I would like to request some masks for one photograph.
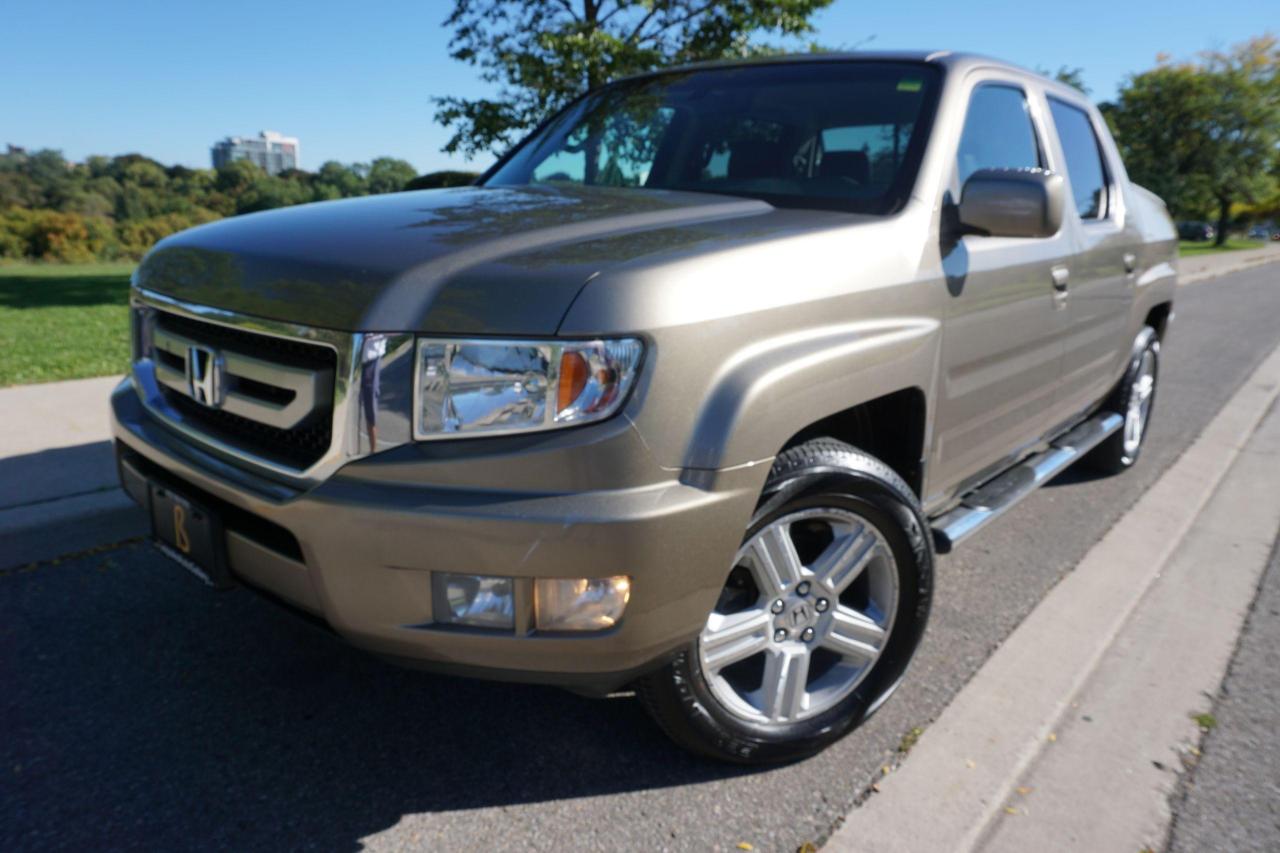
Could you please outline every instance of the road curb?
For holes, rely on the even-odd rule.
[[[919,740],[900,769],[880,782],[880,792],[850,813],[828,842],[828,850],[971,850],[981,843],[1003,812],[1020,780],[1043,752],[1071,704],[1103,662],[1144,597],[1170,561],[1280,393],[1280,351],[1273,351],[1185,452],[1020,624]]]
[[[1280,262],[1280,250],[1268,248],[1242,250],[1239,254],[1244,257],[1225,255],[1179,259],[1179,271],[1178,284],[1189,285],[1211,280],[1271,263]]]
[[[1184,760],[1193,760],[1191,749],[1201,735],[1193,715],[1211,711],[1211,699],[1221,685],[1280,528],[1280,481],[1273,469],[1280,450],[1280,415],[1274,405],[1158,576],[1056,730],[1056,743],[1044,748],[980,842],[987,853],[1044,849],[1071,851],[1166,849],[1165,838],[1172,820],[1171,801]]]
[[[148,524],[144,512],[119,487],[40,503],[0,510],[0,542],[5,543],[0,550],[0,570],[10,569],[142,535],[148,531]]]

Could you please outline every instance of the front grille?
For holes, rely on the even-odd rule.
[[[206,322],[179,315],[160,312],[157,317],[157,327],[192,339],[215,348],[229,350],[276,363],[319,370],[334,369],[335,353],[328,347],[299,340],[273,336]]]
[[[251,453],[301,469],[306,468],[320,459],[331,444],[332,432],[332,418],[331,409],[319,411],[300,426],[285,430],[269,426],[225,411],[210,409],[195,402],[190,398],[169,388],[163,388],[162,393],[167,403],[180,413],[184,422],[198,426],[202,431],[219,440]]]
[[[187,362],[181,346],[170,345],[167,351],[157,346],[153,356],[158,372],[160,394],[169,408],[185,425],[248,454],[302,471],[320,460],[332,445],[334,381],[337,354],[326,346],[238,329],[159,311],[156,317],[156,331],[161,339],[194,343],[225,356],[228,364],[226,380],[232,394],[242,402],[242,413],[228,411],[230,400],[221,408],[210,407],[191,398],[183,377]],[[287,405],[298,392],[272,383],[270,377],[273,366],[288,369],[295,382],[298,376],[315,377],[314,405],[286,429],[243,414],[254,414],[253,404],[277,407]],[[258,361],[259,376],[234,375],[237,356]]]

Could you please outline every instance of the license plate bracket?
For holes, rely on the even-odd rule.
[[[228,588],[234,585],[226,560],[224,531],[220,518],[205,506],[164,485],[148,481],[149,505],[153,537],[165,553],[209,586],[220,589]]]

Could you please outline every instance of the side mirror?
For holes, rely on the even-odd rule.
[[[984,169],[976,172],[965,182],[957,215],[965,232],[990,236],[1021,237],[1050,237],[1058,232],[1062,223],[1065,187],[1062,176],[1042,169]]]

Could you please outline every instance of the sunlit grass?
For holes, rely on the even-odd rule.
[[[1223,246],[1215,246],[1213,241],[1194,242],[1190,241],[1179,241],[1179,256],[1184,257],[1190,257],[1232,251],[1262,248],[1268,245],[1265,241],[1231,238],[1226,241]]]
[[[96,263],[71,265],[55,264],[0,265],[0,386],[23,384],[123,373],[129,365],[128,322],[128,285],[133,263]]]

